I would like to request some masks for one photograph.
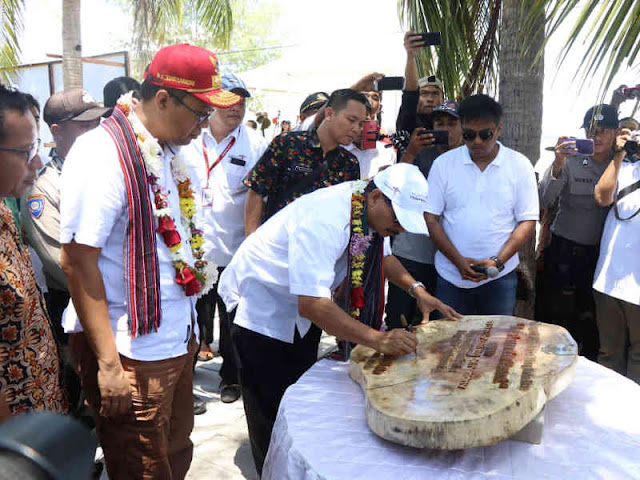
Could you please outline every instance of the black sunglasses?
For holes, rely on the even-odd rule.
[[[173,98],[181,105],[191,112],[197,119],[199,124],[206,122],[208,122],[210,118],[213,113],[213,109],[205,113],[196,111],[185,103],[182,98],[172,93],[171,91],[167,90],[170,96]]]
[[[31,163],[33,159],[37,156],[41,144],[41,140],[37,139],[31,146],[29,149],[21,149],[5,147],[0,147],[0,151],[7,151],[11,152],[20,153],[26,156],[26,161],[27,165]]]
[[[474,141],[477,135],[482,141],[486,141],[492,138],[494,134],[493,130],[489,128],[478,131],[467,129],[463,129],[462,136],[465,141]]]

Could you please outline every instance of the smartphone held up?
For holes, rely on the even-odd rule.
[[[389,90],[403,90],[405,85],[405,81],[404,77],[385,77],[374,81],[374,87],[376,91]]]

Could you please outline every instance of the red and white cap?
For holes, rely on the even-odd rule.
[[[162,48],[155,55],[144,74],[144,81],[159,86],[187,92],[209,105],[219,108],[229,108],[240,102],[242,97],[221,88],[221,79],[216,55],[207,49],[187,44],[177,44]]]
[[[402,228],[410,233],[429,235],[424,215],[427,207],[428,187],[427,180],[416,165],[405,163],[399,163],[389,167],[374,176],[373,180],[377,188],[391,201],[394,212]]]

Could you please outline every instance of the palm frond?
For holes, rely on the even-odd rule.
[[[5,83],[9,83],[9,76],[15,67],[19,64],[21,51],[19,41],[19,37],[24,27],[23,16],[25,5],[24,0],[3,0],[0,4],[0,26],[1,30],[0,37],[0,56],[1,80]]]
[[[581,76],[581,86],[601,67],[605,67],[603,78],[600,85],[601,95],[608,89],[615,75],[623,65],[632,66],[640,52],[640,2],[633,0],[586,0],[563,48],[559,60],[560,64],[565,61],[577,42],[585,36],[587,46],[579,67],[578,72]],[[552,26],[551,33],[555,31],[560,24],[565,21],[569,11],[577,5],[576,0],[557,0],[557,5],[549,14],[549,20]]]
[[[228,48],[233,27],[233,14],[230,0],[197,0],[195,3],[196,16],[197,20],[208,35],[208,39],[207,43],[215,43],[223,48]]]
[[[181,25],[183,16],[183,2],[179,0],[137,0],[132,2],[133,6],[134,26],[134,47],[141,61],[145,64],[150,60],[156,50],[165,43],[165,38],[166,32],[173,30],[173,25]]]

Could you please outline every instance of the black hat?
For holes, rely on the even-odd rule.
[[[606,104],[602,104],[591,107],[586,113],[581,128],[589,129],[593,127],[598,127],[613,129],[617,129],[619,120],[617,111],[613,106]]]
[[[300,115],[310,110],[318,110],[328,102],[329,96],[324,92],[317,92],[308,96],[302,103],[300,107]]]
[[[439,113],[444,113],[449,115],[459,120],[458,108],[459,106],[458,102],[447,100],[432,110],[432,115]]]

